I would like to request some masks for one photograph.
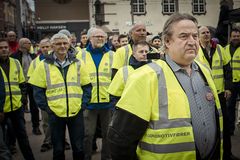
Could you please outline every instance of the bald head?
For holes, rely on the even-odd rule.
[[[145,24],[141,23],[137,24],[136,24],[130,29],[129,34],[134,43],[136,43],[140,41],[146,41],[146,39],[147,33]]]
[[[9,31],[7,34],[7,39],[9,42],[13,42],[16,41],[16,33],[13,31]]]
[[[210,32],[208,28],[209,27],[203,26],[202,25],[199,29],[199,39],[201,44],[205,44],[210,43],[211,35],[210,36]]]

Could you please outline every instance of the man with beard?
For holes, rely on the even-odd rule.
[[[86,48],[86,49],[82,50],[82,54],[79,54],[76,56],[84,61],[89,71],[89,74],[93,88],[92,89],[92,95],[90,103],[86,107],[84,113],[84,119],[85,133],[84,142],[85,156],[85,160],[91,160],[93,138],[96,128],[98,117],[101,125],[102,143],[102,147],[101,158],[103,160],[111,159],[110,156],[108,145],[106,140],[107,128],[110,121],[113,106],[110,102],[109,93],[108,95],[107,90],[111,82],[111,71],[113,60],[113,52],[106,46],[106,42],[107,34],[100,29],[95,28],[91,28],[89,32],[89,38],[90,42]]]
[[[232,135],[234,134],[235,126],[235,112],[236,100],[237,98],[240,94],[240,30],[236,29],[232,29],[230,36],[230,44],[226,46],[226,53],[228,53],[232,56],[231,57],[232,77],[233,75],[232,83],[233,81],[232,95],[229,102],[228,112],[229,114],[229,124],[230,134]]]

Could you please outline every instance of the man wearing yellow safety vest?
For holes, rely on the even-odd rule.
[[[228,110],[229,116],[229,129],[230,135],[232,135],[234,134],[235,126],[235,121],[236,115],[235,117],[236,106],[236,102],[237,98],[240,94],[240,30],[236,29],[232,29],[230,35],[230,44],[225,47],[226,53],[229,54],[230,54],[231,58],[232,76],[233,76],[232,80],[233,84],[232,91],[232,96],[230,97]]]
[[[6,94],[5,103],[3,107],[4,119],[5,122],[2,125],[4,126],[9,118],[10,120],[14,130],[15,135],[18,141],[19,146],[24,158],[27,160],[34,160],[34,158],[29,142],[25,127],[24,113],[22,105],[27,103],[27,95],[27,91],[24,74],[23,75],[23,70],[21,66],[19,61],[15,59],[9,57],[10,53],[9,46],[7,40],[1,38],[0,43],[0,72],[2,73],[4,81]],[[13,137],[8,137],[11,138]]]
[[[133,47],[133,52],[129,60],[129,65],[122,67],[118,70],[111,83],[108,89],[108,92],[111,96],[111,100],[113,104],[117,104],[116,103],[120,98],[124,89],[126,83],[128,78],[134,71],[136,69],[146,64],[151,62],[152,61],[147,59],[147,55],[149,51],[150,48],[147,42],[145,41],[141,41],[134,44],[133,43],[132,49]]]
[[[109,50],[109,49],[106,45],[106,40],[107,36],[105,32],[100,29],[95,28],[91,28],[88,33],[89,33],[89,39],[90,41],[86,49],[82,50],[82,53],[77,55],[79,59],[83,60],[89,70],[89,74],[93,87],[92,92],[92,96],[90,104],[86,108],[84,112],[85,135],[84,142],[85,156],[85,160],[90,160],[92,152],[92,143],[94,134],[96,129],[96,125],[99,117],[101,126],[102,144],[101,159],[104,160],[110,159],[110,155],[108,145],[106,139],[107,129],[111,118],[113,105],[110,102],[110,98],[108,92],[107,94],[107,89],[111,82],[111,69],[113,61],[113,51]]]
[[[211,37],[209,29],[205,26],[201,26],[199,29],[199,40],[200,46],[198,56],[198,60],[201,62],[210,69],[213,77],[214,83],[215,84],[220,102],[223,115],[223,124],[224,126],[223,137],[224,159],[230,159],[231,155],[231,140],[229,132],[227,108],[226,104],[226,100],[230,98],[231,94],[232,78],[232,74],[230,64],[231,57],[227,54],[225,52],[224,48],[218,44],[211,40]]]
[[[140,23],[141,24],[136,24],[130,29],[129,34],[130,38],[131,38],[128,45],[123,46],[118,49],[114,55],[114,59],[112,69],[112,79],[116,73],[118,69],[129,64],[129,60],[130,56],[132,53],[132,45],[140,41],[146,41],[147,32],[146,30],[146,26],[144,24]]]
[[[84,128],[83,115],[83,108],[85,108],[91,97],[91,85],[86,66],[80,60],[76,59],[75,55],[69,52],[70,42],[67,36],[61,33],[56,33],[51,39],[53,51],[44,61],[41,61],[30,78],[29,83],[33,85],[34,95],[37,104],[40,108],[48,113],[49,117],[49,121],[51,132],[51,136],[53,147],[53,160],[61,160],[65,159],[64,154],[65,134],[65,130],[66,126],[68,127],[69,135],[71,141],[73,160],[81,159],[82,160],[84,156],[83,149]]]
[[[4,119],[4,114],[3,110],[5,102],[6,94],[5,89],[4,78],[2,73],[0,70],[0,159],[3,160],[11,160],[12,158],[11,159],[11,154],[5,142],[4,141],[4,134],[1,126]],[[2,46],[0,46],[0,50],[2,50]]]
[[[199,63],[194,60],[197,55],[199,46],[198,37],[197,20],[190,15],[186,14],[174,13],[166,22],[163,29],[163,38],[166,54],[165,61],[160,60],[146,65],[135,71],[129,78],[121,98],[116,106],[118,107],[114,113],[108,131],[108,138],[111,150],[112,160],[128,159],[129,160],[138,158],[140,160],[173,160],[177,159],[186,160],[204,160],[206,159],[217,160],[222,157],[221,144],[222,122],[221,109],[215,86],[209,70]]]

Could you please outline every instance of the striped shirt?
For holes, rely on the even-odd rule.
[[[193,128],[195,143],[196,146],[202,159],[208,157],[211,152],[215,144],[216,140],[216,135],[217,131],[216,124],[215,107],[215,103],[214,99],[209,101],[205,98],[208,93],[212,93],[209,87],[203,78],[203,76],[199,69],[198,65],[194,62],[192,63],[191,68],[192,71],[190,77],[184,68],[182,68],[177,64],[167,55],[166,57],[166,61],[172,69],[180,83],[186,94],[190,105],[191,117],[192,124]]]

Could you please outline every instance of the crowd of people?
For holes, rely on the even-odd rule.
[[[230,43],[226,46],[221,46],[210,33],[209,28],[198,23],[196,18],[188,14],[175,13],[165,23],[162,31],[157,35],[148,35],[146,26],[140,23],[132,26],[128,35],[120,34],[109,35],[99,28],[92,28],[82,31],[78,43],[76,35],[65,29],[61,30],[50,37],[44,37],[37,45],[33,45],[30,39],[24,37],[17,40],[15,31],[8,31],[6,38],[0,38],[0,124],[0,160],[9,160],[16,151],[16,139],[25,160],[35,160],[28,138],[25,126],[24,114],[30,110],[33,134],[37,136],[44,134],[44,138],[40,152],[46,152],[52,149],[53,155],[52,160],[65,160],[65,149],[72,149],[72,160],[90,160],[96,144],[96,137],[102,137],[101,160],[153,160],[161,159],[172,160],[179,159],[188,160],[192,159],[201,160],[227,160],[238,159],[231,153],[231,138],[234,134],[235,126],[236,104],[240,89],[240,29],[232,28],[230,35]],[[42,117],[42,128],[40,128],[40,117]]]

